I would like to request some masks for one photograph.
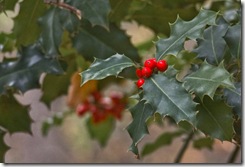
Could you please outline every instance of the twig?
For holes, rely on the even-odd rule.
[[[228,160],[227,163],[234,163],[235,160],[237,156],[240,149],[240,146],[236,145],[236,146],[232,153],[231,154],[231,155]]]

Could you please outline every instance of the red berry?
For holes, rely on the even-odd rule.
[[[88,111],[89,107],[89,105],[85,104],[79,104],[76,109],[76,112],[78,116],[82,116],[83,115]]]
[[[145,81],[143,78],[140,78],[137,82],[136,84],[138,88],[141,88]]]
[[[144,67],[142,70],[142,74],[143,76],[148,78],[149,77],[151,76],[153,72],[151,68],[147,67]]]
[[[156,60],[154,57],[153,59],[149,59],[145,61],[144,65],[145,67],[149,67],[150,69],[154,69],[156,66]]]
[[[136,69],[136,76],[137,74],[138,78],[142,78],[143,77],[142,72],[142,70],[140,69]]]
[[[165,72],[163,71],[167,70],[168,66],[167,62],[165,60],[161,60],[157,62],[157,69],[162,72]]]

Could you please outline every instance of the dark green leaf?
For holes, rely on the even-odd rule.
[[[124,31],[121,30],[113,24],[110,24],[110,30],[109,32],[102,28],[97,26],[93,27],[88,22],[84,21],[82,25],[82,29],[81,30],[73,39],[73,44],[80,54],[82,55],[88,60],[93,61],[94,57],[103,59],[107,58],[116,53],[123,54],[135,61],[139,62],[140,59],[138,55],[137,51],[131,43],[129,38]]]
[[[0,65],[0,74],[1,72],[0,81],[0,93],[1,95],[4,91],[5,87],[14,87],[20,90],[24,93],[26,91],[30,89],[37,88],[39,87],[39,78],[41,74],[45,72],[48,73],[55,74],[59,74],[63,73],[63,69],[61,67],[59,63],[56,59],[53,59],[45,58],[39,47],[35,44],[27,47],[23,47],[18,56],[18,59],[14,61],[10,61],[5,59]]]
[[[193,141],[193,147],[197,149],[207,148],[211,150],[212,150],[214,142],[214,139],[207,137],[203,138],[200,138]]]
[[[169,145],[171,144],[174,139],[174,138],[178,137],[183,134],[183,131],[178,131],[174,132],[166,132],[161,135],[152,143],[145,144],[143,148],[141,153],[142,157],[147,155],[159,149],[164,146]]]
[[[132,2],[132,0],[110,0],[110,4],[112,9],[111,10],[111,11],[109,15],[110,20],[114,22],[120,23],[120,21],[121,21],[125,18],[128,13],[129,8]]]
[[[205,61],[201,66],[199,70],[185,77],[184,82],[184,86],[188,91],[193,92],[197,95],[202,99],[203,99],[204,95],[209,95],[212,99],[214,95],[217,88],[220,86],[231,88],[235,88],[231,79],[231,74],[224,68],[223,63],[224,62],[220,63],[218,67],[210,65]]]
[[[224,37],[225,40],[230,50],[231,55],[236,59],[237,59],[241,58],[242,50],[242,43],[241,43],[242,41],[241,26],[240,24],[236,24],[236,25],[229,27]]]
[[[176,56],[183,48],[183,45],[186,38],[194,39],[199,38],[201,37],[203,32],[206,25],[214,25],[217,14],[218,13],[216,13],[212,11],[202,9],[200,12],[193,20],[189,21],[183,21],[179,16],[177,19],[174,23],[170,25],[171,33],[170,32],[170,37],[166,39],[161,39],[157,41],[156,45],[157,51],[156,55],[157,61],[161,59],[165,56],[171,54]]]
[[[5,154],[8,150],[9,148],[4,142],[4,137],[5,133],[4,132],[0,130],[0,163],[3,163],[4,162],[4,158]]]
[[[153,115],[154,111],[154,110],[150,104],[146,103],[144,102],[146,101],[141,101],[138,103],[133,107],[130,110],[133,120],[128,126],[127,129],[128,132],[133,141],[132,144],[129,149],[131,151],[138,156],[139,155],[137,145],[143,138],[145,135],[149,133],[147,127],[146,123],[147,119],[151,117]]]
[[[85,84],[87,81],[92,80],[100,80],[105,78],[109,76],[115,76],[117,77],[120,72],[125,68],[133,66],[134,64],[129,58],[123,55],[117,54],[116,54],[104,60],[99,59],[95,59],[95,60],[88,70],[86,70],[81,73],[80,74],[82,78],[82,82],[81,85]]]
[[[17,40],[17,46],[24,45],[26,46],[32,43],[38,38],[40,31],[41,31],[37,21],[39,17],[43,15],[43,14],[46,9],[45,5],[43,1],[44,0],[36,0],[30,3],[29,1],[25,0],[24,1],[20,3],[20,11],[18,15],[14,19],[14,25],[13,32],[16,36]],[[9,1],[11,0],[6,0]]]
[[[7,130],[8,132],[12,134],[14,132],[26,132],[31,134],[31,125],[32,121],[29,115],[29,110],[28,112],[29,106],[23,106],[17,102],[13,95],[13,92],[8,91],[6,94],[0,95],[0,126]]]
[[[111,9],[110,5],[109,0],[104,0],[100,1],[96,0],[67,0],[67,4],[68,3],[77,8],[81,10],[82,16],[82,18],[89,20],[92,25],[92,26],[99,25],[107,29],[109,25],[108,16]]]
[[[225,21],[223,17],[220,17],[217,22],[217,25],[215,25],[211,26],[204,31],[204,37],[203,39],[199,39],[197,40],[198,44],[198,47],[192,52],[196,52],[198,54],[198,58],[205,59],[206,59],[207,62],[214,65],[217,65],[223,60],[226,48],[226,43],[223,38],[228,28],[229,24]]]
[[[87,118],[87,128],[90,135],[92,139],[93,139],[97,140],[102,147],[106,146],[107,143],[115,127],[115,119],[111,118],[113,117],[108,117],[107,119],[101,122],[97,123],[93,123],[92,118],[91,120],[91,116],[88,120]]]
[[[236,83],[235,85],[235,89],[225,89],[224,91],[224,95],[228,104],[233,107],[233,109],[237,115],[241,118],[242,118],[242,107],[241,90],[241,83]]]
[[[208,95],[203,98],[203,102],[199,101],[201,103],[196,107],[199,111],[197,115],[197,128],[201,130],[204,134],[209,135],[210,137],[219,139],[222,141],[226,140],[230,142],[232,138],[234,133],[233,126],[233,115],[230,107],[229,107],[221,100],[217,100],[213,101]]]
[[[173,118],[176,122],[177,124],[181,121],[185,120],[189,122],[193,125],[195,126],[195,121],[196,113],[195,108],[196,104],[193,101],[190,94],[183,88],[181,83],[177,82],[175,78],[170,78],[163,74],[156,74],[146,80],[144,86],[143,84],[144,96],[143,100],[144,99],[154,107],[156,108],[157,112],[158,112],[163,116],[169,116]]]
[[[0,44],[2,48],[0,50],[2,52],[9,52],[13,51],[13,50],[15,46],[15,38],[13,34],[7,34],[1,33],[0,36]]]
[[[12,10],[13,11],[15,7],[16,3],[20,0],[3,0],[4,4],[4,9],[7,10]]]

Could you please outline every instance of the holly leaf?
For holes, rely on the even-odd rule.
[[[188,91],[193,92],[197,95],[202,99],[203,99],[204,95],[209,95],[212,99],[214,95],[217,88],[220,86],[231,88],[235,88],[231,79],[231,75],[224,67],[223,62],[219,64],[219,66],[218,67],[210,65],[205,61],[197,71],[185,77],[184,82],[184,86]]]
[[[46,7],[43,1],[44,0],[37,0],[31,3],[28,1],[22,1],[20,4],[20,11],[18,15],[14,19],[14,25],[13,32],[16,36],[17,41],[16,42],[17,46],[23,45],[26,46],[32,43],[37,39],[39,35],[41,30],[40,27],[37,22],[38,18],[42,16],[46,9]],[[10,1],[12,0],[8,0],[6,1]]]
[[[32,121],[29,115],[29,110],[28,112],[29,106],[25,106],[21,105],[14,97],[13,94],[14,93],[9,91],[5,94],[0,95],[0,116],[1,114],[0,121],[0,127],[2,127],[8,131],[11,134],[15,132],[26,132],[31,134],[31,125]]]
[[[242,103],[241,94],[241,82],[237,83],[235,83],[235,89],[224,89],[224,96],[228,104],[233,107],[233,109],[237,115],[241,118],[242,116],[242,105],[241,101]]]
[[[93,122],[90,116],[87,120],[86,124],[89,134],[91,138],[97,140],[102,147],[106,146],[107,143],[115,127],[115,119],[114,119],[111,117],[109,117],[105,120],[101,122],[97,123],[93,123]]]
[[[37,88],[39,88],[39,78],[41,74],[45,72],[48,73],[55,74],[59,74],[63,73],[63,70],[59,63],[56,59],[53,59],[45,58],[44,55],[38,45],[36,44],[27,47],[23,47],[20,51],[18,55],[18,59],[14,61],[11,61],[4,59],[3,63],[0,64],[0,74],[1,72],[0,81],[0,93],[1,95],[4,91],[5,87],[14,87],[22,91],[23,93],[30,89]]]
[[[120,72],[125,68],[133,66],[134,64],[129,58],[123,55],[117,54],[114,55],[104,60],[99,59],[95,59],[95,60],[91,66],[86,70],[80,73],[81,77],[82,77],[81,84],[82,85],[86,83],[87,81],[92,80],[100,80],[105,78],[109,76],[115,76],[117,77]]]
[[[129,8],[132,2],[132,0],[110,0],[110,4],[112,9],[111,10],[110,15],[109,13],[109,17],[111,21],[119,23],[121,21],[125,18],[128,13]]]
[[[149,143],[145,144],[142,150],[141,155],[143,157],[159,149],[164,146],[169,145],[170,145],[175,138],[178,137],[183,134],[183,131],[177,131],[175,132],[166,132],[159,136],[153,143]]]
[[[198,54],[198,58],[204,59],[209,63],[215,65],[217,65],[223,60],[226,49],[226,43],[223,38],[227,30],[229,25],[222,16],[217,21],[217,25],[214,25],[207,28],[204,32],[204,38],[202,39],[197,39],[198,47],[192,51]]]
[[[0,130],[0,162],[3,163],[4,162],[4,158],[5,154],[9,149],[9,147],[5,144],[4,139],[5,132],[4,132]]]
[[[143,84],[144,95],[143,99],[147,101],[147,103],[150,103],[156,110],[158,112],[164,117],[165,116],[169,116],[175,120],[177,124],[181,121],[185,120],[189,122],[193,125],[195,125],[196,110],[195,109],[196,104],[193,101],[190,94],[183,88],[181,83],[177,82],[175,78],[171,77],[170,78],[168,77],[164,74],[157,74],[153,75],[148,79],[146,79],[144,85]]]
[[[99,25],[103,27],[108,30],[109,23],[108,18],[109,13],[111,9],[110,5],[109,0],[98,1],[96,0],[68,0],[66,1],[69,5],[70,4],[78,9],[80,9],[82,13],[82,17],[88,20],[93,25],[91,26]]]
[[[110,31],[107,31],[103,28],[96,26],[97,27],[92,27],[90,23],[85,21],[82,24],[82,28],[79,32],[73,39],[73,45],[81,55],[82,55],[88,60],[92,61],[94,57],[103,59],[107,58],[112,55],[117,53],[121,54],[125,54],[128,57],[138,62],[140,61],[140,57],[139,57],[136,49],[131,43],[129,38],[124,31],[121,30],[113,24],[110,24]]]
[[[193,147],[200,150],[200,149],[205,148],[209,148],[207,149],[211,150],[213,149],[214,139],[213,139],[209,137],[203,137],[205,138],[201,138],[194,140],[193,141]]]
[[[156,59],[159,60],[163,58],[165,56],[170,54],[175,56],[183,49],[183,45],[186,38],[195,39],[202,37],[202,34],[204,30],[206,25],[214,25],[217,14],[217,13],[213,12],[213,11],[201,9],[199,13],[195,18],[190,21],[183,21],[179,16],[177,19],[173,24],[170,24],[170,31],[171,29],[170,37],[165,39],[161,39],[156,42],[156,47],[157,51],[156,52]]]
[[[199,103],[201,104],[197,105],[198,112],[199,111],[197,115],[197,128],[201,130],[204,134],[211,136],[209,137],[220,139],[221,141],[228,140],[226,141],[231,141],[234,133],[233,126],[233,115],[231,111],[231,108],[227,106],[224,102],[224,101],[217,99],[213,100],[208,96],[203,97],[203,101],[199,101]]]
[[[242,51],[242,43],[241,43],[242,41],[241,26],[240,24],[236,24],[236,25],[229,27],[225,35],[224,34],[224,38],[229,48],[230,52],[233,57],[233,58],[238,59],[241,57]]]
[[[139,157],[138,149],[137,146],[138,144],[143,138],[146,134],[149,134],[146,122],[153,114],[155,110],[152,107],[152,106],[144,101],[140,101],[133,107],[129,109],[131,113],[133,120],[126,128],[129,134],[132,139],[132,144],[129,149],[131,151],[138,157]]]

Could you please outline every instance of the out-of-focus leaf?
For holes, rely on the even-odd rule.
[[[170,145],[175,138],[178,137],[183,134],[183,131],[178,131],[174,132],[166,132],[159,136],[153,143],[149,143],[145,144],[143,148],[141,153],[142,157],[143,157],[159,149],[164,146],[169,145]]]
[[[28,112],[29,106],[23,106],[14,98],[13,93],[13,92],[9,90],[6,94],[4,94],[0,95],[0,126],[7,130],[11,134],[15,132],[26,132],[31,134],[31,125],[32,121],[29,115],[29,110]]]
[[[114,55],[104,60],[99,59],[95,59],[95,60],[91,66],[86,70],[80,73],[81,77],[82,77],[81,84],[82,85],[86,83],[87,81],[92,80],[100,80],[105,78],[109,76],[115,76],[117,77],[120,72],[125,68],[133,66],[135,64],[129,58],[123,55],[117,54]]]
[[[30,89],[37,88],[40,86],[39,83],[39,78],[41,74],[45,72],[48,73],[55,74],[59,74],[63,73],[63,70],[59,62],[55,59],[45,58],[40,48],[37,44],[33,44],[33,45],[27,47],[23,47],[20,51],[18,55],[18,59],[14,61],[9,61],[11,60],[5,59],[0,65],[0,93],[1,95],[4,91],[6,87],[14,87],[22,91],[23,93]]]
[[[111,10],[110,15],[109,13],[109,17],[111,21],[119,23],[121,21],[127,16],[129,8],[132,2],[132,0],[110,0],[110,4],[112,9]]]
[[[132,140],[132,144],[129,149],[131,151],[139,158],[138,148],[137,147],[138,143],[142,140],[145,135],[149,133],[148,130],[146,123],[147,119],[151,117],[155,111],[150,104],[146,103],[144,102],[146,101],[141,101],[138,103],[133,107],[130,110],[133,120],[129,125],[128,124],[127,130]]]
[[[228,104],[233,107],[233,109],[237,115],[241,118],[242,116],[242,107],[241,90],[241,82],[235,84],[235,89],[224,89],[224,95]]]
[[[222,60],[223,60],[226,49],[226,43],[223,38],[228,28],[229,24],[225,21],[223,17],[221,17],[217,20],[217,24],[211,26],[204,31],[204,35],[203,39],[199,39],[197,40],[198,44],[198,47],[192,52],[196,52],[198,54],[198,58],[204,59],[209,63],[215,65],[219,65]]]
[[[14,49],[15,45],[15,38],[13,34],[7,34],[1,33],[0,36],[0,45],[3,45],[1,46],[2,48],[0,50],[2,52],[10,52]]]
[[[24,0],[24,1],[20,3],[20,11],[18,15],[14,19],[14,25],[13,32],[16,36],[17,42],[16,41],[17,46],[23,45],[26,46],[32,43],[37,39],[39,35],[41,30],[39,25],[38,24],[38,18],[42,16],[46,9],[45,5],[43,1],[44,0],[36,0],[31,2],[27,0]],[[6,1],[10,1],[12,0],[8,0]]]
[[[119,54],[123,54],[135,61],[138,62],[140,61],[140,58],[135,47],[132,45],[129,38],[123,30],[121,30],[113,24],[110,24],[110,30],[109,32],[102,28],[97,26],[93,27],[86,21],[85,20],[82,24],[82,28],[78,34],[73,38],[73,45],[81,55],[82,55],[88,60],[93,61],[95,57],[98,58],[104,59],[109,57],[117,53]]]
[[[93,123],[91,117],[89,117],[86,124],[88,131],[92,139],[93,139],[97,140],[102,147],[105,147],[115,127],[115,119],[114,119],[111,117],[109,117],[105,120],[101,122],[97,123]]]
[[[0,130],[0,162],[3,163],[4,162],[4,158],[5,154],[8,150],[9,148],[4,142],[4,138],[5,132],[4,132]]]
[[[199,38],[202,36],[204,29],[206,25],[214,25],[217,14],[218,13],[208,10],[206,10],[202,9],[196,17],[190,21],[183,21],[179,16],[177,19],[174,23],[170,25],[171,32],[169,38],[157,40],[156,47],[157,50],[156,55],[156,59],[159,60],[170,54],[175,56],[183,49],[183,45],[186,38],[194,39]]]
[[[230,107],[229,107],[221,100],[213,100],[208,96],[203,97],[203,101],[199,101],[200,104],[196,107],[199,111],[197,115],[197,128],[201,130],[204,134],[209,135],[210,137],[219,139],[222,141],[226,140],[227,141],[231,141],[232,138],[234,133],[233,124],[234,120],[233,119],[233,115]]]
[[[200,69],[196,71],[185,77],[184,82],[184,86],[188,91],[193,92],[197,95],[202,99],[203,99],[204,95],[209,95],[212,99],[214,95],[217,88],[220,86],[231,88],[235,88],[231,79],[231,75],[224,67],[223,62],[219,64],[219,66],[218,67],[210,65],[206,61],[201,65]]]
[[[19,0],[3,0],[4,10],[14,10],[14,8],[16,4]]]
[[[197,149],[207,148],[211,150],[213,149],[214,139],[207,137],[203,138],[200,138],[193,141],[193,147]]]
[[[70,4],[78,9],[80,9],[82,14],[82,18],[88,19],[92,26],[99,25],[107,29],[109,25],[108,16],[111,9],[109,0],[104,0],[100,1],[96,0],[66,0],[67,3]]]

